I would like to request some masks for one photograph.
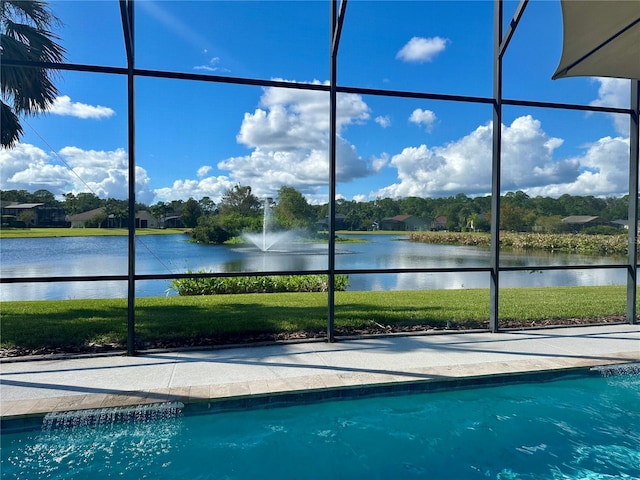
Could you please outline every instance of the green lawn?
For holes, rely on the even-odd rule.
[[[136,324],[137,340],[141,346],[168,344],[174,346],[202,343],[212,344],[261,339],[265,336],[281,333],[304,332],[308,335],[322,335],[326,331],[327,293],[284,293],[280,294],[254,294],[143,298],[136,298]],[[27,349],[58,348],[69,351],[78,351],[96,344],[126,345],[127,318],[126,299],[102,299],[98,300],[23,301],[0,303],[1,348],[19,347]],[[487,289],[365,292],[336,292],[335,320],[337,329],[366,330],[375,325],[409,326],[426,325],[432,328],[486,328],[489,315],[489,293]],[[625,313],[626,288],[622,286],[599,287],[560,287],[516,289],[502,289],[500,295],[500,321],[517,320],[526,325],[551,319],[582,318],[598,318]]]
[[[128,229],[124,228],[105,229],[101,228],[28,228],[21,229],[14,228],[2,228],[0,231],[0,238],[26,238],[59,237],[88,236],[128,236]],[[171,229],[136,229],[136,235],[152,235],[181,234],[185,232],[185,229],[169,228]]]

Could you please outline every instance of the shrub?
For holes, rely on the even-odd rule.
[[[328,275],[291,275],[289,276],[253,276],[194,278],[176,279],[172,281],[170,288],[182,296],[225,294],[266,293],[299,292],[326,292],[328,288]],[[334,291],[344,291],[348,286],[348,275],[335,275],[334,280]],[[206,273],[202,271],[197,273]]]
[[[228,240],[231,236],[229,232],[217,225],[202,225],[193,229],[192,236],[194,240],[200,243],[221,244]]]
[[[582,232],[583,234],[594,235],[626,235],[627,232],[623,229],[619,227],[615,226],[607,225],[600,225],[583,228]]]
[[[595,235],[562,233],[551,234],[506,232],[500,231],[500,242],[501,248],[508,248],[520,250],[542,250],[554,252],[562,252],[582,254],[611,255],[625,255],[628,247],[626,235],[605,235],[599,234]],[[484,233],[416,232],[409,235],[410,241],[437,244],[448,244],[490,247],[490,235]]]

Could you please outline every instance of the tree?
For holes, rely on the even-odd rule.
[[[194,240],[200,243],[222,244],[231,238],[231,234],[217,223],[218,217],[213,216],[209,217],[202,217],[202,222],[198,224],[198,226],[193,229],[192,236]]]
[[[3,201],[6,201],[22,203],[30,203],[32,196],[28,191],[21,189],[23,190],[10,190],[0,191],[1,195],[0,196]]]
[[[163,202],[157,202],[156,204],[149,207],[151,214],[159,220],[161,225],[162,225],[166,216],[172,212],[170,205]]]
[[[419,197],[408,197],[400,200],[400,208],[404,215],[411,215],[421,217],[427,217],[432,215],[432,211],[429,211],[428,204],[427,200]]]
[[[185,226],[191,228],[195,227],[198,223],[198,218],[202,216],[203,213],[200,205],[197,201],[190,197],[185,204],[184,208],[182,212],[181,219]]]
[[[98,196],[91,192],[79,192],[75,198],[77,203],[76,206],[78,211],[74,213],[80,213],[89,211],[100,207],[103,203]]]
[[[519,190],[515,192],[507,192],[502,199],[502,203],[505,204],[522,209],[530,209],[530,197],[524,192]]]
[[[214,213],[216,209],[216,205],[214,201],[209,197],[205,196],[198,202],[202,211],[203,214],[208,215]]]
[[[628,200],[629,196],[626,195],[620,198],[610,197],[605,199],[607,206],[606,210],[600,215],[609,220],[613,220],[626,219],[628,216]]]
[[[556,233],[561,232],[565,230],[565,226],[562,222],[562,216],[558,215],[554,215],[552,216],[541,216],[536,219],[535,224],[536,231],[547,233]]]
[[[23,211],[18,215],[17,220],[23,223],[25,227],[29,227],[35,219],[36,217],[35,212],[32,210],[26,210],[24,211]]]
[[[527,222],[527,211],[523,208],[506,203],[507,204],[501,204],[500,213],[500,228],[501,230],[518,232],[527,230],[528,225]]]
[[[238,214],[242,216],[255,216],[260,210],[261,205],[260,201],[256,196],[252,194],[251,187],[247,186],[236,185],[232,189],[228,189],[223,196],[219,204],[220,213],[225,215],[232,213]]]
[[[313,209],[308,203],[305,197],[293,187],[282,186],[278,192],[277,202],[274,211],[276,218],[279,224],[287,228],[309,228],[313,225],[315,218]]]
[[[104,223],[108,220],[108,216],[106,212],[103,211],[94,216],[91,220],[88,221],[88,226],[93,227],[102,228]]]
[[[377,198],[376,205],[377,213],[380,217],[376,220],[380,220],[383,218],[396,216],[400,213],[400,209],[397,201],[390,198]]]
[[[35,204],[36,203],[54,204],[58,202],[56,200],[54,194],[49,191],[45,189],[39,189],[34,192],[33,195],[34,200],[36,200]]]
[[[349,230],[361,230],[367,228],[363,224],[364,220],[361,211],[361,209],[357,207],[357,202],[353,202],[355,206],[349,210],[346,215],[345,221],[349,226]]]
[[[107,214],[107,218],[113,219],[113,224],[110,226],[121,228],[123,227],[123,222],[126,226],[126,220],[128,217],[128,201],[113,198],[109,198],[104,202],[105,212]]]
[[[541,197],[539,196],[532,199],[533,207],[536,213],[540,216],[565,216],[565,211],[563,206],[556,199],[549,197]]]
[[[168,204],[169,208],[169,212],[175,214],[181,214],[184,208],[185,204],[186,203],[182,200],[173,200]]]
[[[464,203],[461,203],[460,201],[452,199],[453,203],[449,205],[446,211],[446,215],[447,219],[445,227],[448,231],[461,231],[465,226],[466,228],[468,210]]]
[[[51,30],[52,26],[60,22],[51,12],[46,2],[38,0],[32,1],[0,0],[0,62],[2,66],[0,77],[1,91],[1,121],[2,125],[1,142],[3,148],[12,148],[24,133],[20,121],[20,115],[33,115],[47,110],[53,103],[58,93],[53,81],[53,73],[50,69],[39,67],[4,65],[5,61],[60,63],[64,60],[65,49],[56,42],[59,38]]]
[[[90,192],[81,192],[75,195],[72,192],[63,194],[64,199],[64,205],[67,215],[74,215],[92,210],[102,206],[102,200],[94,194]]]

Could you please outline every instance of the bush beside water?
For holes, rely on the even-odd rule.
[[[177,279],[172,281],[171,288],[181,296],[262,293],[309,292],[328,292],[328,275],[290,275],[288,276],[251,276],[229,277],[194,278]],[[348,275],[334,275],[334,291],[345,291],[348,285]],[[197,273],[205,273],[201,271]]]
[[[523,233],[506,232],[500,231],[500,243],[502,248],[508,248],[526,250],[538,250],[585,254],[612,255],[627,255],[628,239],[626,234],[611,235],[595,234],[583,234],[579,233],[571,234]],[[409,236],[409,241],[438,244],[448,244],[485,247],[490,247],[490,234],[477,232],[411,232]]]

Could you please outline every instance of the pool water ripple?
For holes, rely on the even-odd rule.
[[[640,374],[605,376],[592,376],[526,384],[515,384],[461,390],[321,402],[294,406],[200,415],[183,415],[172,418],[55,429],[2,435],[2,479],[40,478],[45,479],[80,478],[246,479],[251,478],[295,479],[485,478],[522,480],[640,478]]]

